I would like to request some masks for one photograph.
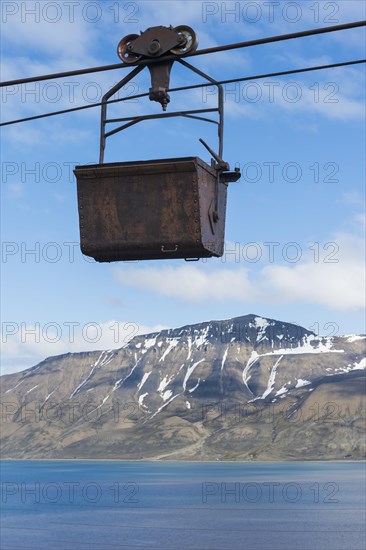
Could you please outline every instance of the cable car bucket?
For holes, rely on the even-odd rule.
[[[138,64],[130,73],[103,96],[101,111],[100,154],[99,164],[74,167],[77,183],[81,252],[99,262],[163,259],[194,259],[222,256],[224,249],[227,186],[240,178],[239,168],[231,172],[229,165],[222,160],[223,148],[223,88],[215,80],[180,57],[196,49],[198,44],[195,32],[188,26],[168,27],[159,26],[150,28],[138,35],[128,35],[121,40],[118,46],[118,55],[125,64]],[[110,163],[104,163],[104,154],[107,138],[141,121],[182,116],[218,124],[219,149],[217,154],[200,138],[200,141],[212,155],[211,166],[197,157],[192,157]],[[168,92],[171,68],[175,60],[215,85],[218,90],[218,108],[165,112],[170,99]],[[107,119],[107,103],[122,87],[143,70],[148,65],[151,76],[150,100],[159,102],[164,112],[159,114]],[[200,115],[213,112],[218,113],[218,121]],[[109,132],[105,130],[108,123],[123,123]]]

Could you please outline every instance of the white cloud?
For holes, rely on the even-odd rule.
[[[117,268],[115,272],[117,280],[122,284],[156,292],[166,296],[175,297],[188,302],[195,303],[206,302],[213,299],[223,300],[238,299],[246,300],[254,297],[254,289],[248,278],[246,269],[242,268],[235,271],[227,268],[213,270],[195,267],[189,265],[177,266],[179,267],[165,266],[161,268],[154,267],[125,269],[126,268]]]
[[[89,22],[92,17],[82,10],[80,4],[73,14],[67,7],[68,3],[60,2],[51,2],[47,3],[24,1],[16,3],[6,3],[14,6],[3,6],[3,17],[2,32],[3,38],[16,54],[28,55],[32,58],[32,52],[55,58],[80,61],[90,57],[91,44],[97,44],[99,35],[98,26]],[[9,12],[9,7],[13,8],[13,13]]]
[[[357,234],[339,233],[334,235],[325,248],[320,246],[318,254],[315,248],[302,250],[301,259],[295,263],[291,261],[296,255],[291,256],[286,264],[269,263],[263,267],[247,269],[234,262],[222,268],[210,269],[210,265],[194,267],[189,265],[177,266],[147,267],[117,268],[115,272],[117,280],[122,285],[149,291],[190,303],[207,303],[212,300],[221,301],[237,301],[247,303],[275,304],[282,303],[316,304],[329,307],[335,310],[346,311],[358,310],[366,305],[365,290],[365,260],[364,255],[365,245],[364,238]],[[228,255],[228,261],[232,262],[232,255]]]
[[[354,208],[363,208],[365,203],[365,193],[361,194],[359,191],[355,190],[352,190],[342,193],[342,197],[344,204],[348,205]]]
[[[329,307],[336,310],[352,310],[365,307],[365,271],[362,258],[347,257],[347,254],[343,254],[342,246],[347,246],[347,238],[343,242],[337,241],[340,248],[340,258],[337,263],[326,263],[322,261],[316,263],[309,258],[294,266],[267,266],[261,271],[262,285],[266,286],[270,295],[274,296],[276,302],[283,303],[312,303]]]
[[[162,330],[167,327],[161,325],[151,326],[143,325],[133,322],[108,321],[101,323],[82,323],[56,322],[34,324],[22,323],[17,324],[2,322],[2,360],[1,375],[19,371],[33,366],[47,357],[64,354],[98,350],[117,349],[123,346],[134,337],[140,334],[146,334]]]
[[[248,116],[254,119],[272,117],[284,112],[288,115],[304,116],[309,114],[320,115],[329,119],[346,121],[350,120],[363,121],[365,117],[364,86],[364,71],[359,68],[337,68],[330,70],[313,72],[283,77],[263,78],[224,85],[224,100],[225,114],[234,119]],[[293,69],[331,63],[335,61],[326,58],[309,61],[300,59],[289,63],[287,67]],[[217,101],[217,93],[211,89],[199,91],[207,107],[216,107]],[[267,72],[251,70],[252,75]],[[237,76],[242,76],[242,72],[238,71]]]

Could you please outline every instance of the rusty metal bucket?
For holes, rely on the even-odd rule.
[[[198,46],[195,32],[188,26],[168,27],[157,26],[148,29],[140,35],[129,35],[122,39],[118,47],[118,55],[126,63],[142,62],[103,96],[101,106],[101,123],[99,164],[76,167],[74,171],[77,181],[78,201],[82,252],[100,262],[158,259],[196,259],[223,255],[227,183],[237,181],[240,176],[239,169],[231,172],[228,164],[222,160],[223,144],[223,86],[210,77],[180,57]],[[104,155],[107,138],[142,121],[173,117],[188,117],[217,125],[219,145],[217,154],[201,139],[200,140],[212,156],[211,166],[195,157],[104,164]],[[107,118],[107,108],[111,98],[147,66],[151,74],[150,100],[158,101],[165,111],[170,100],[168,92],[170,72],[174,60],[218,87],[218,107],[118,118]],[[217,113],[218,120],[207,118],[206,113]],[[123,123],[108,132],[107,124]],[[166,56],[169,52],[174,55],[174,59]]]
[[[78,204],[80,225],[81,249],[84,254],[92,257],[99,262],[107,262],[127,260],[145,260],[178,258],[191,259],[206,257],[219,256],[223,255],[226,206],[227,184],[220,179],[216,170],[197,157],[77,166],[74,171],[77,181]]]

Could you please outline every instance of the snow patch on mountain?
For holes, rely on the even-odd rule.
[[[169,390],[165,391],[165,392],[161,394],[163,400],[165,401],[171,397],[173,393],[171,390]]]
[[[5,394],[12,392],[14,390],[24,382],[24,379],[21,380],[14,386],[6,391]]]
[[[202,346],[204,344],[208,343],[207,340],[207,338],[209,331],[210,326],[209,325],[199,332],[202,332],[197,335],[194,340],[194,344],[198,347]]]
[[[346,335],[345,338],[347,338],[347,342],[353,343],[354,342],[359,340],[363,340],[366,339],[366,336],[354,335],[355,334],[351,335]]]
[[[300,378],[297,381],[297,383],[295,387],[296,388],[300,388],[307,385],[311,384],[312,383],[308,380],[304,380]]]
[[[227,347],[224,353],[221,365],[221,369],[220,370],[222,371],[224,367],[226,360],[228,352],[228,349],[230,348]]]
[[[140,382],[137,386],[137,387],[140,391],[141,389],[149,377],[152,371],[150,371],[148,372],[143,374],[143,376]]]
[[[25,395],[29,394],[31,392],[39,386],[40,385],[36,385],[34,386],[30,389],[27,391]]]
[[[261,317],[255,317],[254,322],[254,326],[259,329],[258,332],[256,341],[259,343],[265,339],[267,339],[266,334],[266,328],[271,325],[270,324],[267,319],[265,319]]]
[[[54,390],[48,394],[45,399],[41,406],[41,408],[42,408],[56,390]]]
[[[157,337],[152,337],[154,338],[146,338],[145,342],[144,343],[144,347],[146,350],[154,346],[155,346]]]
[[[243,382],[248,390],[252,395],[254,395],[252,391],[250,389],[248,385],[248,382],[250,378],[250,376],[248,376],[249,370],[253,365],[259,358],[260,357],[258,353],[254,350],[251,355],[245,366],[243,370],[242,376]]]
[[[275,381],[278,365],[281,360],[283,357],[283,355],[281,355],[272,368],[271,371],[268,381],[267,387],[260,399],[265,399],[273,390],[275,385]]]
[[[353,364],[353,368],[352,370],[366,369],[366,358],[364,358],[359,361],[360,362],[356,362]]]
[[[87,377],[76,387],[74,391],[70,394],[69,399],[73,398],[90,379],[92,376],[94,372],[98,367],[104,354],[107,353],[103,350],[97,359],[92,366],[92,367]]]
[[[167,339],[168,343],[168,347],[163,354],[159,360],[159,362],[163,362],[172,349],[177,346],[180,341],[180,339],[178,338],[173,338],[171,339]]]
[[[138,403],[140,407],[148,408],[143,404],[143,402],[145,398],[148,394],[148,392],[144,392],[146,393],[140,395],[138,399]]]
[[[128,374],[124,377],[116,381],[112,390],[108,395],[109,398],[109,395],[119,389],[124,383],[132,374],[138,365],[142,357],[138,358],[136,352],[134,355],[135,361],[135,363]]]
[[[193,393],[198,387],[200,383],[200,378],[199,378],[196,385],[192,388],[188,390],[190,392],[188,393]]]
[[[175,395],[168,400],[152,414],[150,418],[151,419],[153,418],[167,406],[175,399],[181,395],[183,394],[181,393]]]
[[[334,353],[344,353],[344,349],[332,349],[333,345],[333,337],[318,338],[313,335],[306,335],[299,343],[296,348],[291,347],[289,348],[281,348],[268,353],[263,354],[260,356],[273,355],[281,355],[304,354]]]
[[[170,382],[173,377],[169,378],[167,377],[169,376],[165,376],[160,382],[159,387],[158,385],[157,391],[160,393],[162,393]]]
[[[185,392],[186,388],[186,385],[190,377],[195,369],[200,363],[204,361],[204,358],[201,359],[193,364],[192,366],[188,367],[183,381],[183,389]]]
[[[189,360],[191,356],[192,352],[192,340],[191,336],[189,336],[187,341],[188,343],[188,351],[187,360]]]
[[[166,376],[161,380],[159,385],[157,389],[157,391],[160,395],[163,400],[165,401],[170,398],[173,392],[170,390],[166,390],[165,392],[165,389],[170,383],[174,378],[174,375],[170,377]]]

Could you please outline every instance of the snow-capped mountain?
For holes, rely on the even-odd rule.
[[[3,457],[56,457],[214,459],[339,458],[364,456],[363,440],[365,368],[365,336],[321,337],[297,325],[250,315],[224,321],[213,321],[136,337],[121,349],[52,357],[23,372],[1,377],[3,449]]]

